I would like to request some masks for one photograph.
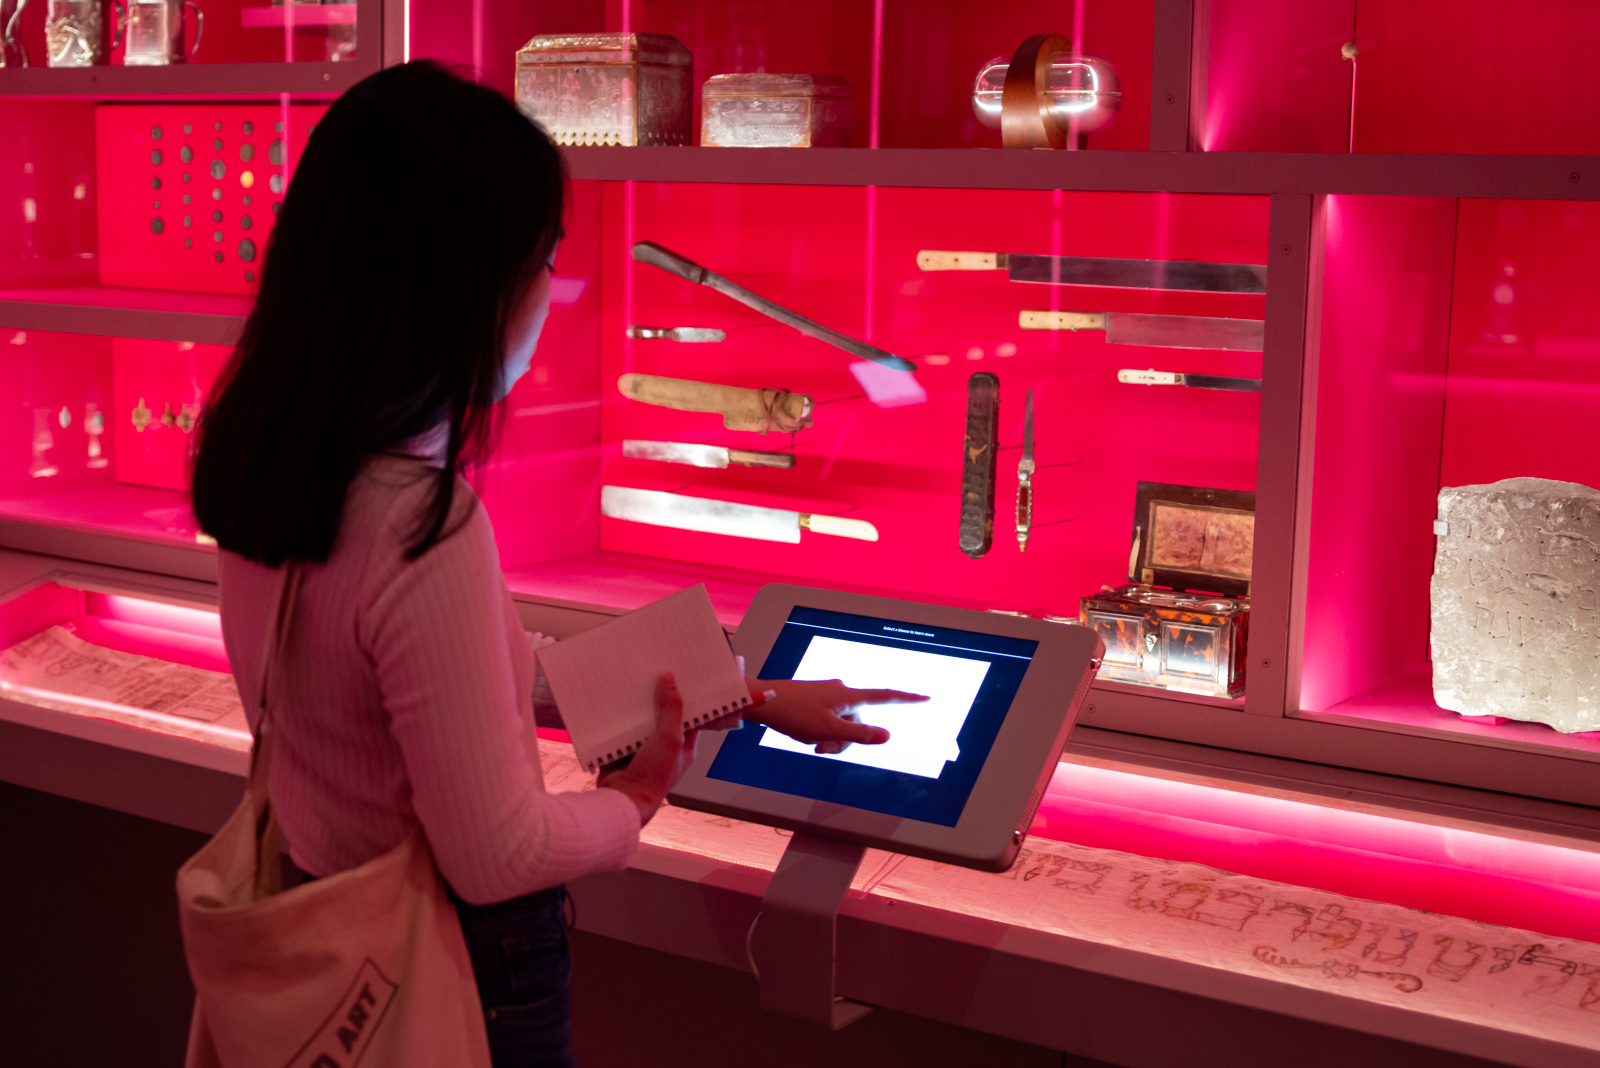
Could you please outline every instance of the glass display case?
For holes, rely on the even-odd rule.
[[[1593,377],[1583,288],[1600,173],[1581,157],[1520,157],[1524,151],[1588,151],[1584,124],[1548,107],[1534,124],[1403,88],[1444,62],[1394,4],[1312,15],[1262,4],[1015,5],[996,13],[954,3],[639,0],[518,6],[361,2],[361,28],[375,27],[353,58],[316,56],[301,16],[339,26],[336,5],[206,12],[229,26],[183,66],[0,69],[0,126],[19,153],[1,178],[0,377],[14,407],[0,441],[0,540],[9,548],[204,581],[215,570],[184,503],[184,460],[192,422],[247,312],[277,203],[311,127],[332,95],[381,63],[428,55],[458,64],[511,94],[516,50],[535,34],[670,34],[691,53],[695,147],[567,147],[571,202],[544,342],[504,409],[500,448],[477,479],[514,593],[526,606],[611,614],[703,580],[730,626],[763,582],[795,580],[1070,621],[1086,596],[1135,581],[1134,503],[1141,481],[1255,495],[1246,683],[1217,693],[1102,678],[1084,727],[1592,805],[1595,734],[1461,716],[1434,703],[1428,641],[1438,491],[1517,475],[1597,484],[1582,415]],[[1031,34],[1057,30],[1117,67],[1123,96],[1115,121],[1061,151],[1009,151],[972,108],[973,79]],[[836,77],[852,87],[850,148],[700,148],[700,86],[713,75],[751,72]],[[975,558],[960,546],[969,380],[980,371],[999,379],[991,547]],[[607,488],[668,495],[677,510],[722,501],[794,517],[799,539],[772,540],[646,523],[606,507]],[[624,375],[735,387],[768,404],[806,397],[803,421],[732,430],[716,411],[685,411],[624,394]],[[848,352],[632,255],[641,241],[664,247],[858,343]],[[1015,269],[1026,257],[1141,262],[1144,281],[1053,285]],[[1521,37],[1462,31],[1463,56],[1548,47],[1555,29],[1541,22]],[[1184,288],[1176,278],[1197,264],[1239,265],[1264,285]],[[1563,84],[1577,116],[1600,92],[1573,67]],[[986,254],[989,270],[935,270],[951,252]],[[869,523],[877,540],[830,535],[828,519]],[[860,357],[866,346],[910,362],[910,372]],[[1025,407],[1032,395],[1032,466],[1024,480]],[[1032,498],[1026,543],[1017,534],[1022,483]],[[1496,156],[1375,155],[1399,147]],[[1357,65],[1337,53],[1354,34]],[[1180,333],[1156,338],[1151,316]]]
[[[45,3],[26,7],[0,70],[0,723],[236,776],[249,739],[234,708],[191,714],[225,665],[216,619],[216,553],[196,529],[184,492],[197,412],[245,321],[280,201],[306,137],[337,94],[382,65],[439,58],[511,96],[517,51],[537,35],[661,34],[688,50],[693,122],[686,146],[562,148],[571,184],[541,344],[502,411],[498,449],[472,476],[495,528],[502,564],[525,625],[562,636],[696,583],[735,627],[764,582],[798,582],[1075,622],[1112,604],[1128,618],[1123,669],[1098,679],[1034,828],[1033,866],[1009,874],[1028,892],[1070,893],[1125,877],[1147,923],[1185,926],[1213,967],[1221,914],[1199,909],[1215,872],[1590,939],[1600,736],[1465,705],[1436,687],[1436,673],[1492,664],[1470,677],[1516,702],[1552,707],[1584,681],[1539,664],[1595,661],[1597,594],[1574,569],[1593,559],[1569,520],[1477,539],[1441,490],[1536,478],[1600,488],[1600,454],[1589,443],[1600,334],[1587,280],[1596,272],[1600,79],[1583,48],[1597,15],[1578,0],[1515,13],[1487,1],[460,0],[269,6],[198,0],[206,22],[184,63],[129,65],[119,42],[87,67],[46,63]],[[1032,35],[1057,33],[1118,72],[1121,98],[1114,120],[1060,150],[1007,150],[973,106],[974,81]],[[850,91],[849,148],[709,147],[701,86],[717,74],[798,75]],[[1358,944],[1343,904],[1272,898],[1282,937],[1253,974],[1320,994],[1378,973]],[[43,692],[17,657],[80,642],[183,683],[157,693]],[[1196,521],[1189,571],[1229,583],[1157,578],[1140,486],[1177,490],[1201,511],[1226,501],[1230,524]],[[1183,637],[1194,609],[1227,631],[1226,674],[1205,684],[1145,666],[1156,643]],[[835,334],[830,342],[660,266],[668,250]],[[645,521],[630,496],[681,518],[725,503],[753,524],[734,533]],[[1497,983],[1568,959],[1506,935],[1494,944]],[[687,907],[705,908],[703,856],[653,871]],[[1577,979],[1544,1003],[1583,1031],[1596,999]],[[1466,971],[1423,941],[1429,990],[1461,993]],[[1227,889],[1242,954],[1264,887]],[[1524,552],[1500,573],[1472,565],[1458,539]],[[637,932],[638,896],[583,909]],[[964,496],[976,485],[987,550],[963,528]],[[1214,972],[1197,972],[1194,1004],[1219,1005]],[[1253,280],[1219,288],[1180,284],[1211,271]],[[972,408],[997,381],[990,437]],[[169,796],[140,810],[164,820],[190,802]],[[101,804],[124,786],[108,773],[101,792],[62,790]],[[1470,971],[1488,940],[1447,956]],[[1464,607],[1440,635],[1440,597]],[[1244,1023],[1212,1030],[1252,1034],[1268,993]]]

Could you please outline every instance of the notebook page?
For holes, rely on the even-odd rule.
[[[537,655],[580,761],[589,770],[631,753],[653,734],[656,717],[655,691],[661,674],[672,671],[683,699],[686,730],[739,710],[749,703],[749,692],[702,583],[538,651]]]

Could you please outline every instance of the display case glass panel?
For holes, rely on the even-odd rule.
[[[1196,62],[1204,66],[1195,122],[1195,147],[1208,151],[1533,154],[1590,155],[1600,152],[1600,78],[1585,52],[1570,45],[1600,32],[1600,9],[1584,0],[1554,0],[1530,11],[1487,0],[1347,0],[1310,4],[1281,3],[1276,0],[1208,0],[1196,5],[1198,25]]]
[[[511,395],[507,441],[569,456],[575,478],[542,480],[528,467],[528,493],[491,497],[505,563],[526,590],[541,589],[541,571],[564,573],[581,562],[573,547],[577,530],[593,531],[586,555],[600,568],[615,556],[875,590],[978,607],[1076,618],[1080,596],[1127,579],[1134,496],[1140,479],[1253,491],[1260,399],[1255,392],[1123,383],[1118,370],[1150,368],[1260,379],[1261,353],[1108,343],[1106,330],[1023,330],[1019,317],[1028,309],[1261,319],[1263,294],[1030,284],[1008,280],[1007,271],[923,271],[917,253],[930,249],[1012,250],[1142,260],[1259,264],[1264,261],[1268,209],[1264,199],[1190,196],[627,183],[575,183],[574,210],[557,264],[556,304],[531,374]],[[599,514],[602,485],[869,521],[877,531],[876,543],[804,531],[795,544],[664,527]],[[630,374],[799,393],[812,398],[811,424],[794,433],[729,430],[718,414],[675,410],[623,397],[618,378]],[[1001,394],[992,548],[977,560],[958,546],[969,378],[978,371],[997,375]],[[660,244],[798,313],[913,362],[909,373],[871,363],[628,254],[639,240]],[[660,441],[778,454],[793,467],[739,464],[713,469],[627,455],[629,441]],[[1036,409],[1032,528],[1026,551],[1019,549],[1015,521],[1025,395],[1032,390]],[[695,342],[629,336],[629,327],[721,330],[723,341]],[[585,398],[596,407],[585,430],[577,411]],[[588,453],[558,448],[561,439],[592,444]]]
[[[251,748],[251,735],[229,667],[216,610],[116,592],[92,582],[57,575],[0,602],[0,697],[37,711],[49,723],[62,713],[243,753]]]
[[[1600,761],[1600,735],[1591,695],[1600,640],[1594,590],[1600,586],[1584,501],[1600,483],[1600,453],[1591,445],[1594,399],[1600,386],[1600,327],[1586,281],[1595,271],[1600,209],[1590,202],[1329,197],[1323,322],[1317,379],[1315,469],[1306,600],[1306,636],[1299,696],[1301,715]],[[1490,506],[1440,504],[1442,489],[1499,483],[1508,479],[1538,479],[1570,484],[1505,486]],[[1563,730],[1532,721],[1560,714]]]

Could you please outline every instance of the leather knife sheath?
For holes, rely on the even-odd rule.
[[[975,559],[986,555],[992,543],[997,462],[997,444],[999,385],[998,377],[988,372],[977,372],[970,377],[964,450],[959,545],[964,554]]]

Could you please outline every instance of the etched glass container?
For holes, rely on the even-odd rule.
[[[716,75],[707,80],[702,89],[702,145],[732,147],[847,147],[850,143],[853,90],[847,81],[836,76],[799,74],[733,73]]]
[[[516,101],[525,114],[544,129],[556,143],[566,145],[688,145],[692,136],[692,56],[677,39],[665,35],[604,33],[535,36],[517,54]]]
[[[101,0],[48,0],[45,25],[47,65],[54,68],[71,68],[92,66],[103,62],[103,25]]]

